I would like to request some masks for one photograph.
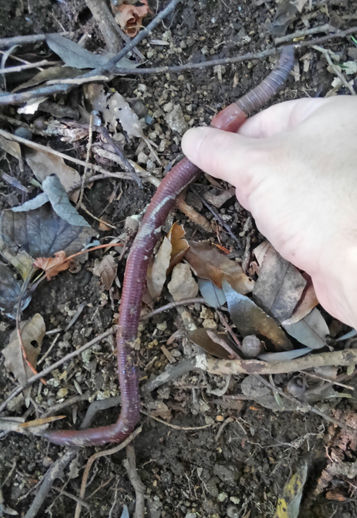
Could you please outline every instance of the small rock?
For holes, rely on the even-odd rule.
[[[228,518],[238,518],[239,516],[239,512],[237,507],[233,505],[229,505],[227,509],[227,514]]]
[[[144,152],[140,152],[138,155],[137,160],[138,163],[141,164],[146,164],[149,158]]]
[[[174,131],[182,135],[188,128],[187,122],[186,122],[180,105],[175,105],[172,111],[165,116],[165,120],[168,125],[172,131]]]
[[[169,103],[166,103],[163,107],[164,112],[168,113],[172,111],[174,107],[172,102],[167,102]]]
[[[178,80],[180,81],[184,81],[185,80],[185,76],[184,75],[180,75],[179,77],[178,75]]]
[[[203,328],[208,329],[216,329],[217,327],[217,323],[212,319],[205,319],[202,324]]]
[[[59,399],[66,397],[67,393],[68,393],[68,389],[67,388],[64,388],[60,389],[57,393],[56,398]]]
[[[184,50],[185,48],[186,50],[187,46],[185,42],[185,41],[182,40],[180,43],[180,48]]]
[[[146,92],[147,90],[147,86],[144,84],[139,84],[137,90],[138,88],[138,91],[142,92]]]
[[[350,59],[357,60],[357,47],[351,47],[347,49],[348,55],[348,56]]]
[[[224,502],[228,497],[228,495],[224,492],[223,492],[219,494],[217,498],[219,500],[217,501]]]

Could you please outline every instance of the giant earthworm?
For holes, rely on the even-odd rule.
[[[137,333],[141,306],[149,262],[162,227],[179,194],[200,174],[199,169],[186,158],[176,164],[162,181],[146,211],[139,230],[131,248],[126,264],[119,319],[119,329],[117,335],[117,351],[118,373],[121,392],[121,412],[117,422],[113,425],[78,431],[58,431],[45,433],[44,437],[59,445],[76,446],[100,445],[110,442],[119,442],[125,439],[132,431],[139,419],[140,411],[138,356],[136,350]],[[293,47],[283,47],[278,64],[263,82],[236,102],[230,105],[216,115],[211,122],[211,126],[227,131],[236,132],[250,114],[259,109],[275,94],[286,80],[293,65],[294,57]]]

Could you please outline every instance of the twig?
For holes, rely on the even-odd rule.
[[[44,477],[41,483],[41,487],[37,493],[35,498],[25,516],[25,518],[35,518],[39,510],[53,485],[54,481],[58,478],[63,477],[63,472],[66,467],[77,454],[77,449],[70,449],[51,466]]]
[[[195,359],[186,359],[176,365],[168,365],[165,371],[156,377],[155,379],[148,382],[141,387],[141,393],[145,395],[155,390],[164,384],[173,381],[182,376],[192,371],[197,370],[196,363]]]
[[[235,241],[239,249],[240,247],[241,249],[241,244],[237,237],[234,234],[231,229],[229,225],[223,221],[218,212],[212,207],[210,203],[208,203],[202,195],[192,186],[191,185],[191,190],[214,216],[218,222],[222,227],[226,229],[231,238]]]
[[[216,307],[216,312],[218,315],[221,322],[221,323],[230,335],[233,340],[239,349],[240,351],[242,348],[242,346],[238,338],[229,324],[222,313]]]
[[[107,47],[109,52],[116,53],[120,51],[122,47],[122,43],[115,28],[116,23],[112,14],[106,2],[102,0],[86,0],[87,7],[89,8],[92,13],[93,17],[97,23],[102,34]]]
[[[165,311],[169,310],[178,306],[192,304],[197,303],[206,304],[206,301],[202,298],[187,298],[176,302],[172,302],[158,308],[145,315],[142,316],[140,320],[144,321],[152,317]]]
[[[42,67],[43,66],[47,66],[60,65],[63,63],[55,61],[53,61],[44,60],[34,63],[30,63],[1,69],[1,74],[6,74],[20,72],[24,70],[25,70]]]
[[[287,361],[277,361],[270,363],[258,360],[222,360],[211,358],[203,354],[196,356],[194,360],[195,367],[216,375],[259,374],[278,374],[289,373],[322,366],[346,366],[357,363],[357,349],[350,349],[346,350],[311,355]]]
[[[346,375],[339,376],[336,380],[326,378],[312,373],[308,371],[300,371],[300,373],[308,376],[312,377],[321,381],[324,381],[333,385],[341,386],[341,387],[354,391],[354,387],[340,383],[337,381],[340,379],[345,379]]]
[[[145,512],[145,500],[144,500],[146,489],[144,485],[137,472],[136,466],[135,451],[133,445],[129,444],[126,448],[126,454],[127,458],[123,460],[123,464],[127,472],[130,481],[135,491],[135,497],[136,501],[135,506],[134,518],[144,518]]]
[[[54,405],[41,415],[41,419],[43,419],[56,413],[63,410],[65,408],[72,405],[89,399],[91,393],[87,392],[85,394],[81,395],[77,395],[65,400],[64,402]]]
[[[325,57],[328,63],[333,70],[334,72],[339,78],[344,86],[350,91],[351,95],[356,95],[356,93],[352,85],[347,81],[345,77],[342,73],[337,65],[333,63],[329,50],[316,45],[315,44],[312,48],[322,53]]]
[[[82,78],[89,78],[102,75],[106,73],[112,73],[117,74],[118,70],[116,64],[132,50],[169,14],[170,14],[181,0],[171,0],[167,6],[152,20],[148,26],[138,33],[136,37],[131,40],[120,52],[105,64],[97,68],[82,76]],[[73,86],[66,83],[43,87],[18,94],[10,94],[0,96],[0,105],[17,104],[25,102],[31,99],[49,95],[68,92]]]
[[[26,145],[31,148],[55,155],[64,159],[82,166],[86,168],[86,162],[72,157],[48,147],[31,141],[17,136],[6,131],[0,129],[0,134],[7,139],[21,143]],[[132,181],[132,176],[130,176],[126,173],[121,172],[111,173],[107,171],[103,168],[97,165],[90,164],[90,168],[95,171],[97,171],[106,175],[109,176],[119,177],[125,179],[131,179]]]
[[[121,396],[119,395],[102,400],[93,401],[89,406],[86,413],[84,418],[80,426],[80,429],[84,429],[89,428],[97,413],[100,411],[115,407],[119,405],[121,401]]]
[[[118,452],[124,448],[142,431],[142,427],[139,427],[128,437],[121,443],[117,446],[108,450],[101,451],[96,453],[89,458],[85,469],[83,475],[80,492],[80,499],[84,500],[86,486],[90,470],[93,464],[96,459],[101,457],[114,454]],[[77,502],[75,514],[75,518],[79,518],[81,510],[81,505]]]
[[[319,33],[320,32],[331,33],[335,33],[339,30],[329,24],[324,24],[324,25],[307,29],[299,30],[291,34],[281,37],[273,39],[276,45],[283,43],[294,40],[295,38],[299,38],[310,35]]]
[[[55,486],[51,486],[53,487],[51,489],[56,491],[60,493],[60,495],[62,495],[67,496],[67,497],[72,499],[78,503],[80,503],[80,505],[90,510],[90,507],[88,503],[76,496],[62,489]]]
[[[12,399],[18,395],[24,390],[30,386],[36,381],[45,376],[64,363],[69,360],[77,356],[83,352],[97,343],[111,335],[115,334],[116,330],[116,325],[105,332],[88,342],[78,349],[68,354],[50,366],[40,372],[36,375],[28,379],[26,383],[16,388],[4,402],[0,406],[0,413],[5,409],[7,405]]]
[[[160,423],[165,425],[176,430],[187,431],[195,431],[207,428],[212,426],[215,423],[207,424],[202,426],[192,427],[184,427],[172,424],[152,415],[148,412],[145,411],[141,409],[141,413],[142,413],[155,420]]]
[[[277,392],[280,395],[291,401],[297,405],[297,411],[300,408],[305,408],[309,410],[309,411],[318,415],[324,419],[328,422],[333,424],[343,429],[351,428],[355,430],[355,429],[347,423],[343,423],[335,419],[328,416],[321,411],[317,408],[311,405],[306,402],[302,402],[295,398],[291,395],[285,392],[281,389],[272,384],[259,375],[254,376],[259,379],[264,385],[270,388],[273,392]]]
[[[23,36],[19,36],[7,38],[0,39],[0,48],[8,48],[14,45],[22,45],[30,43],[34,43],[40,41],[45,41],[48,35],[54,35],[51,33],[49,34],[39,34]],[[55,35],[59,34],[63,36],[70,35],[72,34],[69,32],[62,32],[58,33],[54,33]]]
[[[212,228],[209,222],[205,217],[200,214],[191,206],[187,204],[184,198],[183,193],[176,199],[176,207],[184,214],[196,224],[201,227],[204,231],[208,233],[212,233]]]
[[[115,153],[119,156],[123,166],[133,177],[139,186],[142,187],[142,183],[140,178],[136,172],[133,166],[126,158],[123,152],[110,135],[107,129],[103,125],[95,128],[100,131],[103,137],[113,149]]]
[[[84,189],[85,181],[87,180],[88,174],[87,176],[88,170],[90,157],[92,144],[93,132],[93,116],[94,115],[90,114],[89,129],[89,134],[87,146],[86,161],[86,163],[82,177],[82,181],[81,186],[79,198],[76,205],[76,209],[79,210],[78,209],[82,204]]]

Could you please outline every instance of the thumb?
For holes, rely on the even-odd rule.
[[[207,127],[201,127],[188,130],[184,136],[182,142],[183,151],[190,161],[209,174],[215,177],[220,178],[228,182],[237,188],[237,196],[241,204],[249,211],[249,199],[250,195],[261,180],[264,173],[263,168],[255,167],[255,165],[264,163],[263,153],[266,158],[266,150],[265,139],[253,139],[237,134],[227,132],[213,128]]]

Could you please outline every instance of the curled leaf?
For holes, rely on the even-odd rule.
[[[103,286],[105,290],[109,290],[111,287],[117,274],[117,264],[114,258],[110,255],[105,255],[97,267],[93,270],[93,274],[100,277]]]
[[[248,297],[236,292],[225,279],[222,283],[222,287],[226,297],[231,318],[236,327],[243,336],[252,335],[262,335],[270,340],[278,351],[291,350],[292,346],[285,334],[275,321],[270,317],[250,299]]]
[[[59,273],[59,272],[67,270],[73,261],[72,259],[66,258],[66,254],[64,251],[60,251],[53,254],[55,255],[54,259],[53,257],[48,258],[42,257],[37,258],[34,262],[34,266],[44,270],[46,278],[48,281]]]
[[[179,224],[176,221],[172,226],[167,237],[172,245],[172,248],[168,273],[182,260],[186,253],[189,247],[189,245],[186,239],[184,239],[185,232],[183,227]]]
[[[232,359],[231,357],[237,358],[238,356],[236,347],[232,343],[225,334],[221,333],[217,333],[216,331],[203,329],[204,328],[199,328],[189,333],[189,339],[204,350],[204,351],[213,356],[224,359]]]
[[[166,280],[167,272],[169,267],[171,254],[172,250],[172,246],[169,240],[165,236],[158,252],[155,257],[153,262],[149,265],[147,277],[147,285],[150,296],[155,300],[160,296],[163,287]]]
[[[297,340],[304,345],[313,349],[318,349],[324,347],[326,344],[326,338],[329,333],[329,329],[326,322],[317,308],[314,308],[305,318],[293,324],[283,325],[284,329]]]
[[[307,465],[305,462],[293,475],[284,487],[282,494],[279,498],[276,513],[274,518],[298,518],[301,500],[303,491],[307,476]]]
[[[115,20],[120,26],[130,37],[135,37],[142,25],[142,19],[151,11],[146,0],[141,0],[142,6],[138,6],[128,5],[125,1],[118,7],[118,11],[115,17]]]
[[[210,279],[218,288],[222,288],[222,281],[225,280],[239,293],[244,294],[251,292],[255,282],[247,276],[243,271],[240,265],[236,262],[229,259],[223,254],[218,251],[217,248],[207,243],[198,243],[189,241],[190,248],[186,253],[185,258],[199,277],[205,279]]]

